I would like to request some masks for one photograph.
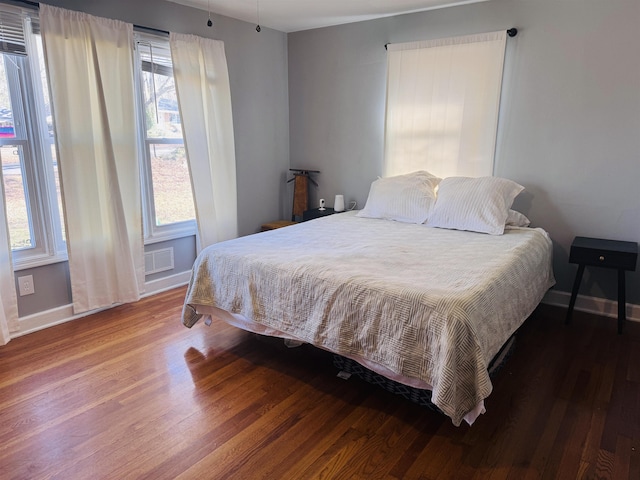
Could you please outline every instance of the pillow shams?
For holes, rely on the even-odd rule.
[[[517,211],[510,209],[509,210],[506,222],[506,227],[528,227],[530,224],[530,220],[523,214]]]
[[[365,206],[356,216],[368,218],[376,218],[392,220],[408,223],[424,223],[428,216],[435,201],[435,195],[434,190],[441,179],[425,171],[419,171],[408,174],[384,178],[380,178],[372,183]]]
[[[509,211],[514,199],[525,188],[515,182],[507,179],[496,177],[482,177],[478,178],[458,177],[450,177],[440,181],[437,200],[426,224],[431,227],[473,231],[495,235],[503,234]]]

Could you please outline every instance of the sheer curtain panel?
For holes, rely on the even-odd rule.
[[[440,177],[459,175],[470,176],[489,176],[493,174],[493,166],[506,38],[506,31],[427,41],[387,45],[387,92],[385,138],[384,175],[389,176],[420,170],[426,170]]]
[[[134,94],[133,51],[133,28],[130,24],[40,4],[40,25],[50,83],[61,177],[74,311],[78,313],[119,303],[138,300],[144,285],[144,263],[139,164],[136,143],[136,118]]]
[[[170,33],[170,42],[175,82],[183,130],[183,135],[191,176],[198,228],[198,250],[214,243],[237,237],[238,233],[237,219],[236,167],[233,123],[229,79],[223,42],[191,35]]]
[[[0,193],[2,196],[2,208],[0,208],[0,345],[4,345],[9,342],[11,338],[10,333],[19,330],[16,290],[12,264],[12,256],[7,222],[4,186],[4,182],[2,178],[1,168],[0,171]]]

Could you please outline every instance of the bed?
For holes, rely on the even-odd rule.
[[[280,229],[260,233],[212,245],[199,254],[194,265],[183,308],[182,323],[189,328],[202,318],[216,317],[245,330],[313,345],[353,360],[384,377],[411,387],[430,390],[432,402],[458,426],[465,419],[470,425],[484,410],[484,401],[493,390],[487,367],[492,359],[533,311],[554,282],[551,266],[552,245],[547,233],[540,228],[506,227],[500,235],[429,226],[423,222],[407,222],[368,216],[356,211],[332,215]]]

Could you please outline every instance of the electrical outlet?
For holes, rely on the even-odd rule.
[[[34,294],[35,292],[33,280],[33,275],[26,275],[28,276],[18,277],[19,295],[22,296]]]

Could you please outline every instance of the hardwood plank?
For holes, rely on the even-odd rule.
[[[596,478],[601,479],[613,479],[616,478],[612,476],[615,462],[615,454],[607,450],[602,449],[598,452],[598,456],[596,460]]]
[[[315,440],[311,443],[306,443],[316,436],[322,427],[334,417],[333,409],[327,408],[326,402],[334,402],[338,400],[334,395],[326,394],[318,397],[306,397],[310,408],[305,413],[303,417],[299,417],[286,431],[280,433],[278,441],[272,441],[262,447],[258,453],[250,458],[244,458],[236,467],[233,473],[234,478],[251,478],[254,472],[261,471],[264,478],[296,478],[287,476],[285,472],[289,470],[289,466],[301,460],[311,445],[318,444]],[[282,444],[301,446],[291,449],[282,449]]]
[[[454,427],[448,418],[353,378],[347,382],[337,378],[329,353],[307,346],[289,350],[278,341],[260,337],[215,321],[210,328],[200,324],[186,330],[179,321],[185,289],[180,288],[16,339],[0,349],[0,478],[23,480],[104,478],[161,479],[185,478],[300,479],[306,478],[421,479],[476,478],[499,479],[544,478],[640,478],[640,377],[638,363],[640,324],[630,322],[619,336],[613,319],[575,312],[572,326],[563,326],[564,310],[542,304],[520,330],[514,354],[494,379],[494,392],[486,402],[487,412],[471,426]]]
[[[613,468],[612,478],[629,478],[630,461],[632,446],[631,447],[632,441],[627,437],[620,435],[617,440],[616,448],[616,452]]]
[[[388,474],[393,478],[402,479],[408,478],[407,473],[408,469],[414,464],[426,445],[432,438],[442,423],[440,417],[436,414],[422,415],[422,422],[415,422],[416,429],[419,433],[412,441],[409,437],[404,443],[404,453],[398,459]]]

